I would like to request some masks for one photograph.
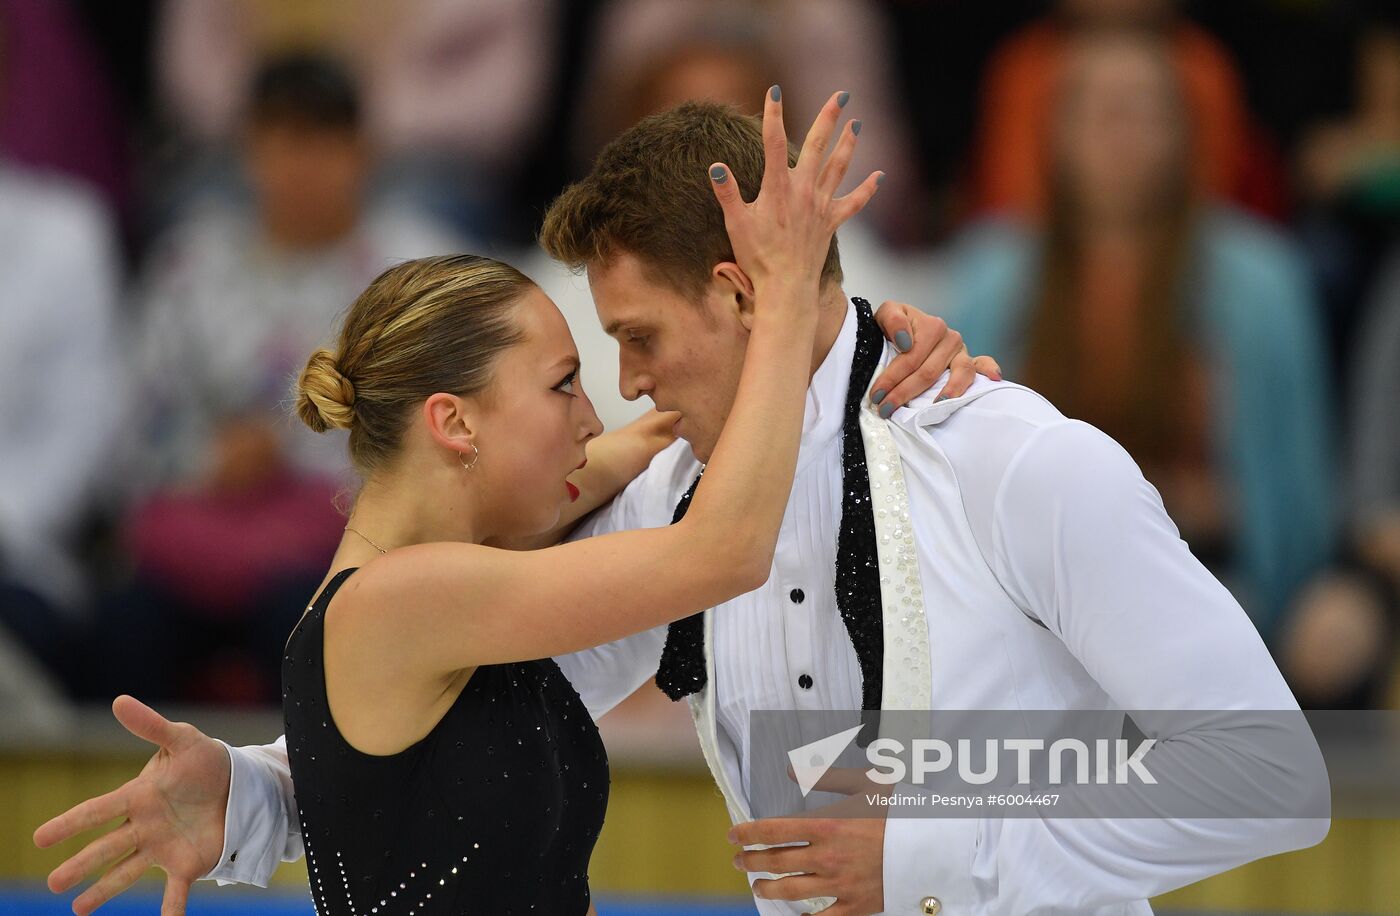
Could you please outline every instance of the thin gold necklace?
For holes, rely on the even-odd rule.
[[[356,534],[362,538],[368,543],[382,554],[388,553],[385,549],[381,547],[362,533],[347,524],[344,530],[350,531]]]

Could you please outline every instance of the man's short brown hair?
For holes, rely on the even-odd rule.
[[[734,107],[707,102],[687,102],[669,111],[644,118],[607,145],[598,156],[590,175],[570,186],[548,207],[540,233],[540,243],[551,256],[577,271],[591,264],[604,264],[623,251],[639,258],[655,279],[687,295],[698,295],[709,281],[714,264],[735,259],[721,210],[712,190],[708,170],[713,162],[723,162],[729,167],[747,201],[758,194],[765,165],[761,123],[757,117],[743,115]],[[843,279],[834,235],[822,270],[822,284]],[[789,166],[796,163],[796,151],[789,145]]]

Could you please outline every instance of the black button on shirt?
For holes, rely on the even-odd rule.
[[[791,601],[796,604],[801,604],[805,599],[805,594],[801,588],[795,588],[790,591],[789,597]]]
[[[804,673],[798,679],[799,686],[804,690],[809,689],[813,686],[813,680],[811,676]]]

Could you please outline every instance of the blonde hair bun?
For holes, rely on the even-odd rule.
[[[358,296],[345,315],[333,350],[321,348],[310,356],[290,398],[302,422],[317,432],[346,427],[351,465],[365,479],[386,466],[399,454],[418,407],[437,391],[466,397],[487,390],[492,382],[496,357],[525,337],[516,320],[516,305],[535,285],[516,269],[493,259],[461,254],[406,261],[387,268]]]
[[[297,382],[298,415],[305,424],[318,433],[337,428],[351,428],[354,418],[355,389],[349,380],[340,372],[335,355],[325,348],[313,352]]]

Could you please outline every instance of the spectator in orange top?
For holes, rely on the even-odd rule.
[[[1165,33],[1178,70],[1193,127],[1192,180],[1206,195],[1237,200],[1276,213],[1281,207],[1278,201],[1245,200],[1255,189],[1244,184],[1250,142],[1250,128],[1240,79],[1227,51],[1211,34],[1177,16],[1174,0],[1061,0],[1057,13],[1031,24],[1005,42],[992,56],[985,79],[979,133],[973,158],[973,211],[1006,210],[1038,215],[1045,204],[1047,138],[1050,130],[1053,91],[1071,34],[1084,29],[1138,27]]]

